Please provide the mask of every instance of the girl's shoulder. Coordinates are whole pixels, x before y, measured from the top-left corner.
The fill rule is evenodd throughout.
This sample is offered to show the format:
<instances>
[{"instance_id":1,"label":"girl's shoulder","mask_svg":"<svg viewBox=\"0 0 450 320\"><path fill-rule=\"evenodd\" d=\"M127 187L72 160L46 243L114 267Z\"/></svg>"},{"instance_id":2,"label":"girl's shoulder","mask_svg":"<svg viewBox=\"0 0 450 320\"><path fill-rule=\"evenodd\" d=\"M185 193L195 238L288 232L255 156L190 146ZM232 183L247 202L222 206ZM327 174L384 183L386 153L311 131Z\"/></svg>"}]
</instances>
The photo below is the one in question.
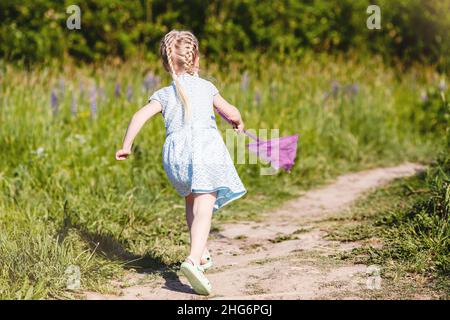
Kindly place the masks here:
<instances>
[{"instance_id":1,"label":"girl's shoulder","mask_svg":"<svg viewBox=\"0 0 450 320\"><path fill-rule=\"evenodd\" d=\"M198 80L210 94L214 95L218 93L218 90L214 84L210 81L206 79L200 77L196 77L200 80Z\"/></svg>"},{"instance_id":2,"label":"girl's shoulder","mask_svg":"<svg viewBox=\"0 0 450 320\"><path fill-rule=\"evenodd\" d=\"M172 81L170 84L155 91L150 97L148 101L152 100L156 100L164 105L169 101L170 97L176 97L176 90L175 83ZM196 83L195 87L200 88L200 90L214 96L219 92L215 85L210 81L206 79L202 78L198 76L188 76L189 81L193 81ZM182 79L181 81L182 85L186 84Z\"/></svg>"},{"instance_id":3,"label":"girl's shoulder","mask_svg":"<svg viewBox=\"0 0 450 320\"><path fill-rule=\"evenodd\" d=\"M149 97L148 101L152 100L156 100L163 104L165 104L172 93L173 95L175 91L174 90L173 84L170 84L170 85L163 87L153 92L153 94Z\"/></svg>"},{"instance_id":4,"label":"girl's shoulder","mask_svg":"<svg viewBox=\"0 0 450 320\"><path fill-rule=\"evenodd\" d=\"M215 86L212 82L207 79L201 77L197 75L194 75L184 74L178 77L181 83L195 83L195 85L200 87L209 89L211 88L215 88Z\"/></svg>"}]
</instances>

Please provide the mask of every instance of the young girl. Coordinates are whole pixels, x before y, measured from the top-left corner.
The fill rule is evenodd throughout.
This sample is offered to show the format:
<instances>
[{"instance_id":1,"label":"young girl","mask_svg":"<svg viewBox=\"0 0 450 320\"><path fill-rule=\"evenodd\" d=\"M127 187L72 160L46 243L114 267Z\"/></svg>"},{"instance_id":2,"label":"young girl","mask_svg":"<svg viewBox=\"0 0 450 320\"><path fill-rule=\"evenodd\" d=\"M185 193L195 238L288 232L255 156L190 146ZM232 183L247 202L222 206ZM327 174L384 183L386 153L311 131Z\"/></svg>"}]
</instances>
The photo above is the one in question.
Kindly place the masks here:
<instances>
[{"instance_id":1,"label":"young girl","mask_svg":"<svg viewBox=\"0 0 450 320\"><path fill-rule=\"evenodd\" d=\"M214 85L198 76L199 64L199 55L198 40L191 32L173 30L164 36L160 45L160 52L164 68L171 74L173 81L170 85L157 91L149 98L149 102L133 116L125 135L122 148L116 154L116 160L125 160L130 154L134 139L146 121L156 114L162 112L166 130L166 138L163 148L163 165L167 176L179 194L185 198L186 208L186 219L190 232L190 254L181 265L181 270L197 293L206 295L210 294L212 287L203 272L213 264L206 246L211 224L212 213L232 201L244 195L246 191L236 171L231 158L216 125L213 108L213 104L234 123L236 132L242 132L244 125L239 110L223 99Z\"/></svg>"}]
</instances>

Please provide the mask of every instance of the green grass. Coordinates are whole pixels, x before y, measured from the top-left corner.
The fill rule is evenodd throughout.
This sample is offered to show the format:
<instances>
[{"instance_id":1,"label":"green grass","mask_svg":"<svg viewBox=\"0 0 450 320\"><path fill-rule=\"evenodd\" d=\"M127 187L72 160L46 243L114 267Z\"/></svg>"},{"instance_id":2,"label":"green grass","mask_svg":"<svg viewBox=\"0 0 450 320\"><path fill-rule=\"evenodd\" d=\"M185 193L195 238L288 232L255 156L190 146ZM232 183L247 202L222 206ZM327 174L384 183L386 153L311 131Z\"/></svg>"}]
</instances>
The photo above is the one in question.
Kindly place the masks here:
<instances>
[{"instance_id":1,"label":"green grass","mask_svg":"<svg viewBox=\"0 0 450 320\"><path fill-rule=\"evenodd\" d=\"M62 69L44 68L26 71L2 64L0 70L0 144L3 154L0 158L0 224L2 231L0 246L0 298L37 298L74 297L65 289L64 272L69 265L80 265L82 290L109 290L106 279L119 276L124 269L134 267L152 268L176 264L186 253L189 239L184 219L184 203L167 180L161 164L161 150L165 134L162 119L158 117L146 125L136 140L133 157L127 162L115 162L114 151L119 148L128 120L152 92L142 89L142 80L148 67L161 76L163 85L169 81L161 69L143 61L134 61L119 66L79 67L69 64ZM406 72L387 67L378 59L316 55L307 55L304 60L281 66L263 60L249 72L248 88L243 88L242 79L243 70L232 64L228 70L220 70L212 64L202 74L213 81L225 97L241 109L248 128L280 128L280 135L300 133L300 145L296 165L290 174L282 172L273 176L259 176L259 165L236 165L249 193L244 198L227 207L215 217L214 223L227 220L257 219L261 212L297 195L299 191L313 187L341 173L371 167L394 164L404 161L431 161L443 144L440 112L434 112L434 106L420 100L420 91L436 87L441 77L430 68L418 66ZM91 118L89 91L94 83L105 92L97 94L98 116ZM58 115L52 115L50 96L52 88L60 100ZM77 114L70 114L72 93L77 100ZM113 96L116 82L121 84L121 97ZM127 85L134 91L131 100L127 99ZM220 128L226 128L226 123L220 122Z\"/></svg>"},{"instance_id":2,"label":"green grass","mask_svg":"<svg viewBox=\"0 0 450 320\"><path fill-rule=\"evenodd\" d=\"M385 277L395 279L404 279L408 277L425 277L432 286L450 296L450 159L447 154L443 154L426 172L410 178L400 179L385 188L375 191L366 199L360 201L342 224L336 226L329 236L330 239L345 241L362 241L362 246L355 249L348 253L341 254L339 258L348 259L367 264L378 264L383 266ZM372 245L375 239L379 245Z\"/></svg>"}]
</instances>

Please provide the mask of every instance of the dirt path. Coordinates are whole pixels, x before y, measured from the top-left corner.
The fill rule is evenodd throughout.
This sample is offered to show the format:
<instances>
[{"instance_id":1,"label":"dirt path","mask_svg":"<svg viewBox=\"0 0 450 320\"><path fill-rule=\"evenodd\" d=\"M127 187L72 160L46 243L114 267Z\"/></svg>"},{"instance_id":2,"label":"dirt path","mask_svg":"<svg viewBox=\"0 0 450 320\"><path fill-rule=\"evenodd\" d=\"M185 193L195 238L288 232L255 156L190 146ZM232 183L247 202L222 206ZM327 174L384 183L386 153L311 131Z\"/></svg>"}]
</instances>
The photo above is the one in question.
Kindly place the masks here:
<instances>
[{"instance_id":1,"label":"dirt path","mask_svg":"<svg viewBox=\"0 0 450 320\"><path fill-rule=\"evenodd\" d=\"M210 242L210 249L216 266L206 273L213 286L213 293L208 299L355 299L369 297L374 291L367 288L367 266L338 260L332 257L337 253L357 247L359 243L342 243L325 239L327 223L330 217L344 211L356 200L372 189L382 186L396 178L410 176L423 169L420 165L408 163L396 167L375 169L341 176L333 183L327 186L306 192L299 198L289 202L276 211L264 214L262 222L246 222L230 224L221 224L219 232L212 234ZM163 271L151 274L132 273L121 285L121 294L117 296L109 296L92 293L86 293L86 299L205 299L193 293L182 274Z\"/></svg>"}]
</instances>

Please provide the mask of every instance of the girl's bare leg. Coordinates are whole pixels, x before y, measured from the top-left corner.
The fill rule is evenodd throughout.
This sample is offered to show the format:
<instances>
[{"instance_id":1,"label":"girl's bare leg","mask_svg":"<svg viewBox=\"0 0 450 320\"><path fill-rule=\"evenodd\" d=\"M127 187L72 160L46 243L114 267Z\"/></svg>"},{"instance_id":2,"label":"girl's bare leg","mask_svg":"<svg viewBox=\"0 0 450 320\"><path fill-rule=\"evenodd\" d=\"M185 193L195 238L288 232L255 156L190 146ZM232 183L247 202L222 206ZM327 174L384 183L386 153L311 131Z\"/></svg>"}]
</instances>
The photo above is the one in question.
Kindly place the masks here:
<instances>
[{"instance_id":1,"label":"girl's bare leg","mask_svg":"<svg viewBox=\"0 0 450 320\"><path fill-rule=\"evenodd\" d=\"M185 197L186 221L190 232L192 224L194 217L193 207L194 205L194 194L192 193ZM208 250L206 245L202 255L207 254ZM203 264L207 262L205 259L201 259L201 264ZM192 237L190 240L192 244Z\"/></svg>"},{"instance_id":2,"label":"girl's bare leg","mask_svg":"<svg viewBox=\"0 0 450 320\"><path fill-rule=\"evenodd\" d=\"M195 263L200 264L201 257L206 249L206 245L210 230L213 207L216 199L216 193L192 194L186 197L186 220L190 230L190 238L191 244L190 255L194 260Z\"/></svg>"},{"instance_id":3,"label":"girl's bare leg","mask_svg":"<svg viewBox=\"0 0 450 320\"><path fill-rule=\"evenodd\" d=\"M193 214L194 196L193 192L192 194L191 192L189 195L185 197L185 202L186 218L186 222L190 232L191 228L191 227L194 215Z\"/></svg>"}]
</instances>

